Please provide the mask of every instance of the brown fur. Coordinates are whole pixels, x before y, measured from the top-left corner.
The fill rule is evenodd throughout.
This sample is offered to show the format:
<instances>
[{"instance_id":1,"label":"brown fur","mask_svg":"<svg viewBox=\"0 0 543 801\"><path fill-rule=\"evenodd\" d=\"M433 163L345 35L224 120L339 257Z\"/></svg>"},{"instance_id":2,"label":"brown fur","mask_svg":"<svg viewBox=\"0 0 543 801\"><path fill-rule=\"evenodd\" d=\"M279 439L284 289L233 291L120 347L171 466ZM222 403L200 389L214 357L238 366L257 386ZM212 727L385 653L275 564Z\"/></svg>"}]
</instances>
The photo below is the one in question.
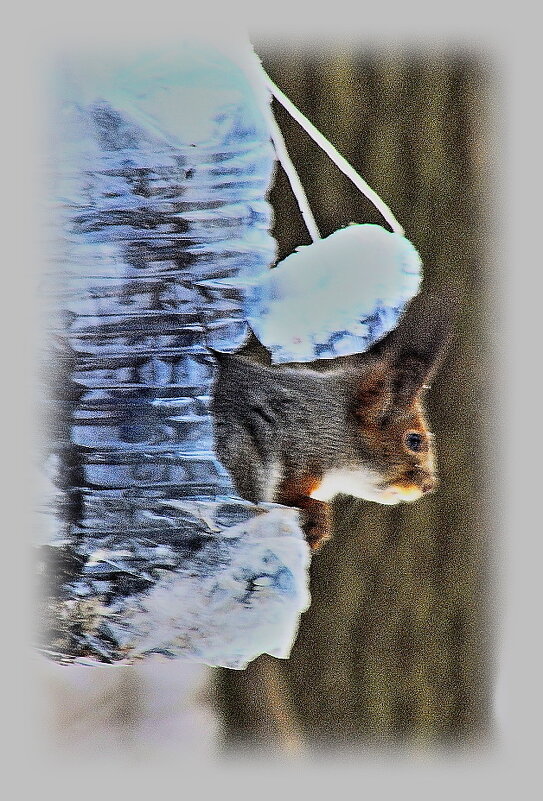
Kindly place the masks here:
<instances>
[{"instance_id":1,"label":"brown fur","mask_svg":"<svg viewBox=\"0 0 543 801\"><path fill-rule=\"evenodd\" d=\"M332 518L330 505L311 497L311 493L319 488L321 481L321 476L313 475L307 475L298 479L292 480L286 479L282 481L277 493L277 502L284 505L301 509L303 516L303 528L306 539L311 549L315 551L321 548L326 541L331 538Z\"/></svg>"}]
</instances>

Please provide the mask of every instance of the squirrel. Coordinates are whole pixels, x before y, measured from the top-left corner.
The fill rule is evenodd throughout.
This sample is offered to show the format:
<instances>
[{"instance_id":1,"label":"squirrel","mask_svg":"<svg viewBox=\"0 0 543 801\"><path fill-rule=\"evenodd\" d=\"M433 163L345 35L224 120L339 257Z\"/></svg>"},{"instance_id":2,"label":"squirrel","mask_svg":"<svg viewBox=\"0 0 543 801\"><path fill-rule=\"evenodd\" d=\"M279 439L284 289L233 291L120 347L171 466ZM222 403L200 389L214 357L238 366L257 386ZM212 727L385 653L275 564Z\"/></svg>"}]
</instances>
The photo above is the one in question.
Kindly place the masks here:
<instances>
[{"instance_id":1,"label":"squirrel","mask_svg":"<svg viewBox=\"0 0 543 801\"><path fill-rule=\"evenodd\" d=\"M434 439L430 432L424 406L424 396L442 360L452 334L453 301L426 294L411 300L397 327L362 354L337 358L335 367L323 371L295 366L265 366L241 356L211 350L217 363L212 403L216 452L229 471L240 496L252 502L273 502L297 508L302 512L302 529L312 551L318 551L331 536L331 511L329 503L339 492L383 504L414 501L437 487Z\"/></svg>"}]
</instances>

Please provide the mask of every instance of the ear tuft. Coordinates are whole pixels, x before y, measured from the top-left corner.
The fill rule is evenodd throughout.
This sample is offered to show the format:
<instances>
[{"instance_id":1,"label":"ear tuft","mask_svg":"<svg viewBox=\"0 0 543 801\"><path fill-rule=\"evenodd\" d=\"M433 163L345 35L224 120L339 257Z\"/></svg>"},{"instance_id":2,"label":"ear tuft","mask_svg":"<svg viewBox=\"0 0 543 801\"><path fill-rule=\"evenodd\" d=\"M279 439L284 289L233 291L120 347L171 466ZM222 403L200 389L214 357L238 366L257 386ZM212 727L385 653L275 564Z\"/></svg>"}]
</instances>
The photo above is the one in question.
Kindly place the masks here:
<instances>
[{"instance_id":1,"label":"ear tuft","mask_svg":"<svg viewBox=\"0 0 543 801\"><path fill-rule=\"evenodd\" d=\"M423 388L430 383L441 363L452 336L458 301L452 293L449 297L424 294L416 297L409 305L398 326L377 345L375 350L380 356L388 359L391 366L391 379L394 407L409 405Z\"/></svg>"},{"instance_id":2,"label":"ear tuft","mask_svg":"<svg viewBox=\"0 0 543 801\"><path fill-rule=\"evenodd\" d=\"M364 375L357 385L354 411L356 416L367 424L377 425L385 415L390 405L392 398L389 375L390 369L385 362L379 362L368 374Z\"/></svg>"}]
</instances>

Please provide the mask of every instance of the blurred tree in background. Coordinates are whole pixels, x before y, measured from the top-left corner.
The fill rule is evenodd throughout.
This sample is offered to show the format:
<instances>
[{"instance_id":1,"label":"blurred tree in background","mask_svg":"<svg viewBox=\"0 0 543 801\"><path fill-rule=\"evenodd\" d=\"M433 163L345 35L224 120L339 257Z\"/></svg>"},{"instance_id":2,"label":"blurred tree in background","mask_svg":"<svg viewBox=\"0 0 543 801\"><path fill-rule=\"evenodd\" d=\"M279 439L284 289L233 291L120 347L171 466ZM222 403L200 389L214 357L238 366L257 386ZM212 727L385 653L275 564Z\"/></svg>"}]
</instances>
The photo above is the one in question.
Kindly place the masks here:
<instances>
[{"instance_id":1,"label":"blurred tree in background","mask_svg":"<svg viewBox=\"0 0 543 801\"><path fill-rule=\"evenodd\" d=\"M463 300L454 343L428 397L428 410L436 439L441 485L436 493L413 504L387 507L342 496L335 505L336 534L311 565L312 605L304 616L290 661L259 658L244 671L217 670L217 699L224 716L226 746L319 744L441 744L476 740L488 733L492 673L491 596L492 552L489 546L490 487L485 429L489 419L488 347L490 275L485 260L488 234L489 158L488 126L491 75L484 56L470 51L365 50L334 47L311 50L254 43L270 76L390 206L421 255L425 272L424 290L437 291L451 281L460 286ZM323 237L352 221L384 224L376 211L279 106L275 111ZM271 199L275 209L280 259L310 241L284 173L279 168Z\"/></svg>"}]
</instances>

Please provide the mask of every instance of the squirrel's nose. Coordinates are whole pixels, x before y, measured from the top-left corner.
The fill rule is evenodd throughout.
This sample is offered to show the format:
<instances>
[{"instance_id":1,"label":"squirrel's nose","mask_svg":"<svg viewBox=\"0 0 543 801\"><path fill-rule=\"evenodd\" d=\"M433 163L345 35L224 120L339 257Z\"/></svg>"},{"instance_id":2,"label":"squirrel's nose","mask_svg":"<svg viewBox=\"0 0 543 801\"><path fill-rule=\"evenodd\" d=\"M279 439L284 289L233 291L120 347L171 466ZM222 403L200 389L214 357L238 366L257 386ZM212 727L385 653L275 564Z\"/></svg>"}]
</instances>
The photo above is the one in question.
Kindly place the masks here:
<instances>
[{"instance_id":1,"label":"squirrel's nose","mask_svg":"<svg viewBox=\"0 0 543 801\"><path fill-rule=\"evenodd\" d=\"M428 472L421 467L415 467L406 473L406 479L412 481L418 486L421 492L425 494L430 492L436 488L438 483L437 477Z\"/></svg>"}]
</instances>

